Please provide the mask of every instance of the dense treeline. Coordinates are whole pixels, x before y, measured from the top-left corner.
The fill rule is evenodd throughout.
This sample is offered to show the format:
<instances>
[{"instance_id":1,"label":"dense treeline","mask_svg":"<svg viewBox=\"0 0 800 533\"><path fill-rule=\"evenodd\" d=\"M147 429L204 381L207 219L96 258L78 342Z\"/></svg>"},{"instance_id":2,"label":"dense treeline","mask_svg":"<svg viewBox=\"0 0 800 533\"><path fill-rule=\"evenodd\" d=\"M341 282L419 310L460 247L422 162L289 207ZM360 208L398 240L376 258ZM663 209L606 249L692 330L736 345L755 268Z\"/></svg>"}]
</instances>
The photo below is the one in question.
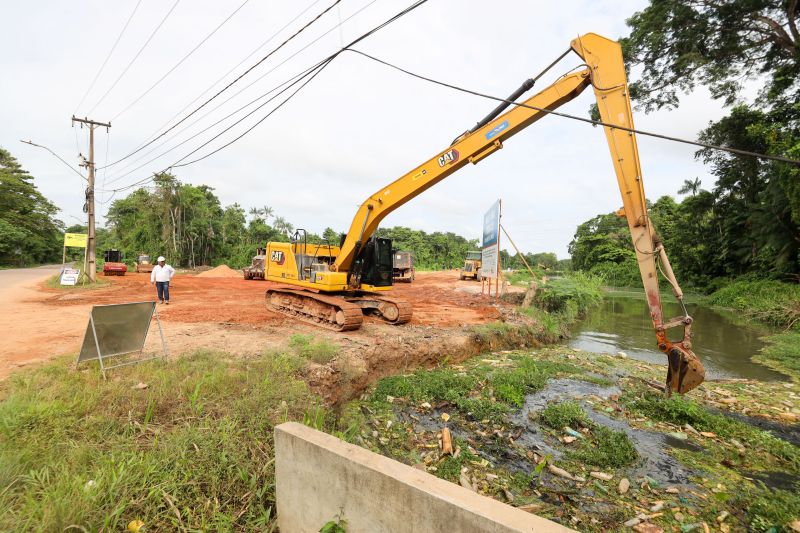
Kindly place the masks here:
<instances>
[{"instance_id":1,"label":"dense treeline","mask_svg":"<svg viewBox=\"0 0 800 533\"><path fill-rule=\"evenodd\" d=\"M104 250L115 248L122 250L129 264L141 253L167 256L173 265L185 267L224 264L239 268L250 263L255 248L271 241L289 241L296 231L294 225L267 206L244 208L238 204L223 207L211 187L182 183L172 174L161 174L155 178L152 187L137 189L126 197L114 200L106 216L107 228L98 227L96 245L100 262ZM86 225L74 225L65 229L63 223L54 217L59 210L36 189L32 178L7 151L0 149L0 266L20 266L60 261L64 232L87 233ZM413 252L418 269L460 268L468 251L479 249L478 240L465 238L450 232L427 232L404 227L380 228L378 234L392 239L395 248ZM526 254L527 261L535 268L550 269L563 268L553 253ZM326 242L338 246L341 233L327 227L321 235L308 233L309 242ZM518 256L503 250L500 258L504 268L522 268L523 264ZM79 262L83 261L83 249L68 249L67 258Z\"/></svg>"},{"instance_id":2,"label":"dense treeline","mask_svg":"<svg viewBox=\"0 0 800 533\"><path fill-rule=\"evenodd\" d=\"M236 203L223 208L212 188L182 183L169 173L156 177L152 189L140 188L126 197L113 202L107 215L108 233L98 232L98 249L104 246L122 249L130 262L140 253L167 256L173 265L188 267L226 263L233 267L241 267L250 263L255 248L271 241L287 241L295 235L296 227L268 206L245 209ZM394 248L413 251L417 268L426 269L459 268L462 264L467 251L480 248L477 239L469 240L453 233L428 232L402 227L380 228L378 235L393 239ZM331 228L326 228L321 235L310 233L306 236L309 242L326 242L336 246L340 241L340 233ZM528 254L528 262L554 268L558 265L555 254ZM522 266L522 261L504 251L503 265L513 268Z\"/></svg>"},{"instance_id":3,"label":"dense treeline","mask_svg":"<svg viewBox=\"0 0 800 533\"><path fill-rule=\"evenodd\" d=\"M678 106L680 92L689 92L699 85L707 87L714 98L721 99L730 109L728 115L698 133L703 142L800 160L800 34L797 29L800 3L781 0L731 0L724 2L689 2L685 0L651 0L648 6L627 20L632 32L622 43L628 64L644 68L639 80L631 85L631 97L646 111ZM680 204L666 196L652 205L652 220L662 236L676 272L683 280L701 287L713 288L728 279L745 276L800 282L800 165L705 149L695 155L707 164L716 182L705 191L697 178L687 180L679 193L688 195ZM576 268L605 272L617 285L637 280L635 259L623 221L611 214L598 216L580 225L569 248ZM749 104L740 97L745 80L757 79L763 83L757 98Z\"/></svg>"},{"instance_id":4,"label":"dense treeline","mask_svg":"<svg viewBox=\"0 0 800 533\"><path fill-rule=\"evenodd\" d=\"M61 245L63 237L63 223L54 217L59 209L41 194L33 183L33 178L8 151L0 148L0 266L22 266L30 264L52 263L61 261Z\"/></svg>"}]
</instances>

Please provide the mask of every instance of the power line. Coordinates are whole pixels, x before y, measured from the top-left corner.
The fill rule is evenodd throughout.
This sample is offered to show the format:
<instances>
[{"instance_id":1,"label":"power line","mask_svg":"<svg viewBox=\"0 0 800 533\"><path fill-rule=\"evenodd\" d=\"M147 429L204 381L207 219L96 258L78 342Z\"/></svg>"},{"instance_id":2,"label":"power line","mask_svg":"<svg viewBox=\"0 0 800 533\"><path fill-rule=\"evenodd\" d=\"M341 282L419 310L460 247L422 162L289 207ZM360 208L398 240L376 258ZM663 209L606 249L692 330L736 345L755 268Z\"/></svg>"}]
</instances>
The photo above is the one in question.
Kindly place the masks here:
<instances>
[{"instance_id":1,"label":"power line","mask_svg":"<svg viewBox=\"0 0 800 533\"><path fill-rule=\"evenodd\" d=\"M334 3L320 13L296 32L267 54L219 91L196 108L187 115L156 137L146 143L136 150L111 164L113 165L131 156L157 140L182 123L220 95L265 61L284 46L312 25L342 0L335 0Z\"/></svg>"},{"instance_id":2,"label":"power line","mask_svg":"<svg viewBox=\"0 0 800 533\"><path fill-rule=\"evenodd\" d=\"M140 5L142 0L138 0L138 1L112 46L109 52L83 96L72 115L76 114L81 105L82 105L94 86L124 34Z\"/></svg>"},{"instance_id":3,"label":"power line","mask_svg":"<svg viewBox=\"0 0 800 533\"><path fill-rule=\"evenodd\" d=\"M319 63L301 72L289 79L274 87L265 93L259 96L203 129L179 143L146 162L127 172L118 176L114 176L109 182L109 184L114 183L140 169L159 159L168 153L174 150L236 114L261 99L287 84L294 81L298 78L305 77L310 71L319 66ZM245 118L279 96L283 91L263 104L244 117Z\"/></svg>"},{"instance_id":4,"label":"power line","mask_svg":"<svg viewBox=\"0 0 800 533\"><path fill-rule=\"evenodd\" d=\"M285 29L292 24L314 6L322 0L315 0L305 8L292 19L259 45L242 60L215 81L201 93L145 138L149 139L158 133L159 131L167 126L201 98L220 82L270 42ZM123 160L129 156L127 156L106 166L111 166ZM144 147L140 146L136 150ZM153 152L151 150L148 154Z\"/></svg>"},{"instance_id":5,"label":"power line","mask_svg":"<svg viewBox=\"0 0 800 533\"><path fill-rule=\"evenodd\" d=\"M167 167L161 172L177 167L187 166L202 160L229 146L243 137L260 124L291 99L338 56L344 51L370 36L424 4L429 0L417 0L417 1L372 29L352 41L345 47L340 49L318 63L308 71L306 75L300 78L284 89L279 94L284 92L304 78L310 76L301 86L282 102L243 133L224 145L201 157L185 163L179 164L188 157L240 123L254 112L265 104L261 105L252 112L246 115L199 147ZM125 190L150 181L156 174L143 179L125 187L111 190L116 191Z\"/></svg>"},{"instance_id":6,"label":"power line","mask_svg":"<svg viewBox=\"0 0 800 533\"><path fill-rule=\"evenodd\" d=\"M221 102L179 131L143 154L143 156L135 159L133 163L140 161L146 156L150 154L196 124L231 100L245 91L292 59L336 29L356 16L376 2L378 0L373 0L359 9L338 24L332 27L322 34L289 56L269 70L235 93ZM240 107L235 113L269 94L275 90L275 87L250 102L244 106ZM176 146L162 153L162 156L181 145ZM138 151L148 146L145 145L136 150ZM115 181L120 176L114 176ZM123 161L124 157L116 162ZM135 154L133 152L126 157ZM151 140L151 143L157 139ZM278 87L283 86L281 83ZM154 161L150 160L148 163ZM229 115L224 118L228 118ZM202 131L206 131L207 128Z\"/></svg>"},{"instance_id":7,"label":"power line","mask_svg":"<svg viewBox=\"0 0 800 533\"><path fill-rule=\"evenodd\" d=\"M104 163L107 162L110 144L110 132L107 131L106 144ZM106 179L106 172L104 168L103 173L103 183L101 191L105 189ZM103 195L100 202L101 206L106 203L105 198L105 194L103 191Z\"/></svg>"},{"instance_id":8,"label":"power line","mask_svg":"<svg viewBox=\"0 0 800 533\"><path fill-rule=\"evenodd\" d=\"M171 168L183 167L198 162L215 154L239 140L249 133L285 104L317 76L325 68L329 65L333 58L329 58L319 68L288 97L268 113L249 128L239 135L227 143L204 155L198 158L185 163L177 164L198 151L207 145L220 136L218 135L211 139L182 158L172 165ZM222 132L224 133L233 127L227 129ZM243 117L245 118L253 113L251 113ZM260 105L256 110L261 107Z\"/></svg>"},{"instance_id":9,"label":"power line","mask_svg":"<svg viewBox=\"0 0 800 533\"><path fill-rule=\"evenodd\" d=\"M195 52L223 26L250 1L248 0L243 0L245 1L241 4L232 12L215 28L206 36L191 50L161 77L138 97L129 104L121 111L115 115L111 120L114 121L137 103L148 94Z\"/></svg>"},{"instance_id":10,"label":"power line","mask_svg":"<svg viewBox=\"0 0 800 533\"><path fill-rule=\"evenodd\" d=\"M100 105L119 82L138 58L151 41L167 19L177 6L180 0L176 0L170 9L164 16L145 42L111 86L103 95L100 99L92 108L89 112L90 114Z\"/></svg>"},{"instance_id":11,"label":"power line","mask_svg":"<svg viewBox=\"0 0 800 533\"><path fill-rule=\"evenodd\" d=\"M186 166L200 161L212 155L229 146L243 137L270 116L282 106L314 78L337 57L344 51L370 36L389 24L400 18L414 9L427 2L427 0L418 0L418 1L386 21L359 37L318 64L318 70L293 93L285 100L243 133L227 143L207 154L197 159L181 164L177 164L229 130L236 125L249 116L263 105L258 108L241 119L235 124L224 130L219 134L182 158L169 167L174 168Z\"/></svg>"},{"instance_id":12,"label":"power line","mask_svg":"<svg viewBox=\"0 0 800 533\"><path fill-rule=\"evenodd\" d=\"M209 139L201 145L170 165L154 175L165 172L174 167L182 166L186 166L196 161L183 164L179 164L185 159L209 144L239 124L247 118L309 76L312 76L307 80L294 92L243 134L224 146L211 153L215 153L239 139L271 115L286 103L321 71L332 59L329 57L303 72L301 75L295 76L295 80L277 94L220 132ZM111 190L116 191L125 190L137 186L152 180L153 176L148 176L130 185L116 189ZM203 159L208 156L205 156L197 160Z\"/></svg>"},{"instance_id":13,"label":"power line","mask_svg":"<svg viewBox=\"0 0 800 533\"><path fill-rule=\"evenodd\" d=\"M704 148L764 159L796 164L800 165L800 160L760 153L696 141L617 125L552 110L529 105L506 99L489 95L441 81L415 73L393 64L370 55L364 52L350 48L347 50L356 53L408 75L431 83L476 96L538 111L544 113L587 123L597 126L601 126L633 133L696 146Z\"/></svg>"},{"instance_id":14,"label":"power line","mask_svg":"<svg viewBox=\"0 0 800 533\"><path fill-rule=\"evenodd\" d=\"M28 141L20 140L20 142L44 149L50 153L54 156L70 169L71 171L75 173L85 181L87 181L87 178L77 170L74 168L62 158L48 147L34 143L28 139Z\"/></svg>"}]
</instances>

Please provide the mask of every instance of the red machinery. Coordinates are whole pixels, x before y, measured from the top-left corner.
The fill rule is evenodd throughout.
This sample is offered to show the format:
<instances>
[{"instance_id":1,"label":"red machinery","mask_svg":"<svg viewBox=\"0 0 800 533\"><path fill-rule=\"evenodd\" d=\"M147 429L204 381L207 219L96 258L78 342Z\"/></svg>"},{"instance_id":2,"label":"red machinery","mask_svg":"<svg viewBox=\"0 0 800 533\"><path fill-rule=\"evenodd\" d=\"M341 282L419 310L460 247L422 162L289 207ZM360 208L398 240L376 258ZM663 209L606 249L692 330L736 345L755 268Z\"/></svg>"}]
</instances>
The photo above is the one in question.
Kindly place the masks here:
<instances>
[{"instance_id":1,"label":"red machinery","mask_svg":"<svg viewBox=\"0 0 800 533\"><path fill-rule=\"evenodd\" d=\"M115 249L104 251L104 261L103 272L104 276L115 275L123 276L127 271L127 266L123 261L123 253Z\"/></svg>"}]
</instances>

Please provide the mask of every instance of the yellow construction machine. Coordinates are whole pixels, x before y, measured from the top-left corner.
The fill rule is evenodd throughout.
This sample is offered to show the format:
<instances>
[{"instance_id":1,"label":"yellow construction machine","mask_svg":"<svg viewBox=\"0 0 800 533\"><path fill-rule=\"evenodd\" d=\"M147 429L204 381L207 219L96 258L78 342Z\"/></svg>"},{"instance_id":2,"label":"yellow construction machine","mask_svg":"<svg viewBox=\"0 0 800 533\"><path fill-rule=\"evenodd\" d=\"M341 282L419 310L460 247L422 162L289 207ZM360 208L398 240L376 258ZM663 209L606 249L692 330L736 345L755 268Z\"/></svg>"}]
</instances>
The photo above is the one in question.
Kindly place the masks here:
<instances>
[{"instance_id":1,"label":"yellow construction machine","mask_svg":"<svg viewBox=\"0 0 800 533\"><path fill-rule=\"evenodd\" d=\"M460 280L471 279L481 281L482 279L481 273L482 263L482 251L467 251L466 258L464 264L460 271Z\"/></svg>"},{"instance_id":2,"label":"yellow construction machine","mask_svg":"<svg viewBox=\"0 0 800 533\"><path fill-rule=\"evenodd\" d=\"M626 76L620 44L590 32L574 40L559 60L572 51L583 60L581 67L562 76L548 87L522 102L515 101L534 86L535 79L528 80L478 124L460 136L447 148L368 197L361 205L338 246L330 244L309 244L301 232L290 243L268 242L265 279L284 284L267 290L266 303L269 308L316 324L340 331L356 329L361 325L363 313L373 314L391 323L400 324L411 319L412 309L408 303L385 295L392 285L391 240L374 237L380 221L397 208L470 163L475 164L502 148L511 137L577 96L588 87L593 87L624 206L617 213L627 219L656 335L656 344L668 358L667 390L683 393L694 388L704 381L704 368L691 349L691 319L683 305L683 295L674 275L665 251L648 215ZM663 318L658 277L659 270L665 275L684 311L684 315L668 320ZM681 341L668 341L667 329L684 327Z\"/></svg>"}]
</instances>

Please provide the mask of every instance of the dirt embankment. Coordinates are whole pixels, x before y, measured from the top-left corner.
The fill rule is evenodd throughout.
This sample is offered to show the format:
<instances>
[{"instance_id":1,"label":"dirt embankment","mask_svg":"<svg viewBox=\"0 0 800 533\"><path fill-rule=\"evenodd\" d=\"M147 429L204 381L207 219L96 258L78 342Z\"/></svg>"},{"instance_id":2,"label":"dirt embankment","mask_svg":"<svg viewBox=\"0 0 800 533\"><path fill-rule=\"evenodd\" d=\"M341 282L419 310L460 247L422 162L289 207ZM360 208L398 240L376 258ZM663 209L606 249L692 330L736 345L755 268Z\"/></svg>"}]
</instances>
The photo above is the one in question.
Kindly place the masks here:
<instances>
[{"instance_id":1,"label":"dirt embankment","mask_svg":"<svg viewBox=\"0 0 800 533\"><path fill-rule=\"evenodd\" d=\"M269 282L230 277L233 270L217 268L198 276L176 274L170 286L171 304L157 306L171 355L203 348L224 351L235 355L250 356L284 347L291 334L302 333L328 339L340 347L340 354L330 366L309 368L308 379L314 388L333 401L341 399L343 381L350 392L360 390L379 377L443 360L463 359L476 353L484 340L474 338L473 326L499 321L513 313L512 308L480 295L480 283L459 280L457 271L418 273L414 283L395 285L392 294L413 303L414 315L410 323L400 326L390 326L375 318L365 317L364 326L356 332L336 333L297 322L266 309L263 298ZM109 278L110 286L89 290L68 290L47 288L41 279L27 282L25 288L3 303L0 310L16 324L36 323L35 342L31 342L31 328L11 327L0 342L0 378L20 367L57 356L78 353L92 305L155 300L155 289L150 283L148 274L129 273L124 276ZM157 335L150 334L149 347L158 349Z\"/></svg>"}]
</instances>

